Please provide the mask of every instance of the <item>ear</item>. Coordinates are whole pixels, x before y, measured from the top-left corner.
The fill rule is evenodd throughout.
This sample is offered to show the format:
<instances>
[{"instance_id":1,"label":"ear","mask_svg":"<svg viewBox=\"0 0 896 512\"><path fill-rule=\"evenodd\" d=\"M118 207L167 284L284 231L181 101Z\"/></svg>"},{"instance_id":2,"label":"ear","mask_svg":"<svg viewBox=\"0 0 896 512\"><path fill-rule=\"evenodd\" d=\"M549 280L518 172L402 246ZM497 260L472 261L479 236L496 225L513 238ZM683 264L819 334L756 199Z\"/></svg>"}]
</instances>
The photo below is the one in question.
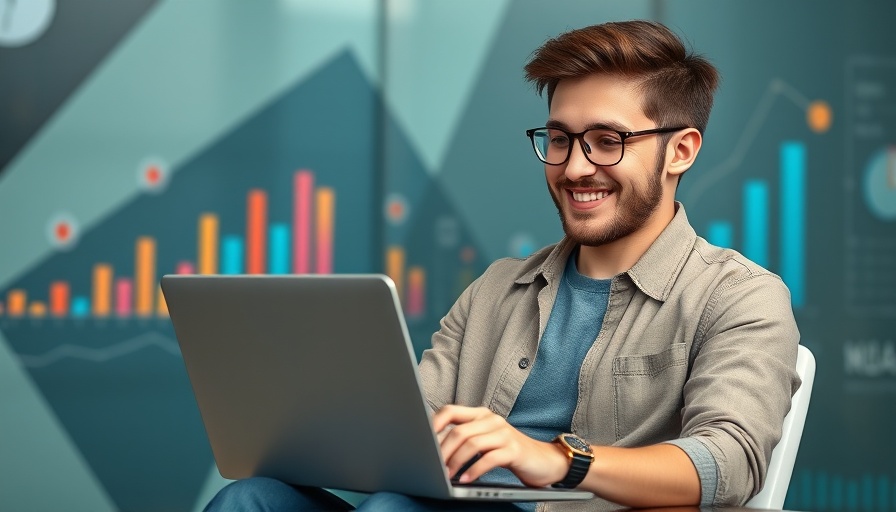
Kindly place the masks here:
<instances>
[{"instance_id":1,"label":"ear","mask_svg":"<svg viewBox=\"0 0 896 512\"><path fill-rule=\"evenodd\" d=\"M670 141L670 151L667 151L667 159L668 163L666 167L667 173L672 176L679 176L691 167L702 145L702 136L698 130L694 128L689 128L676 135Z\"/></svg>"}]
</instances>

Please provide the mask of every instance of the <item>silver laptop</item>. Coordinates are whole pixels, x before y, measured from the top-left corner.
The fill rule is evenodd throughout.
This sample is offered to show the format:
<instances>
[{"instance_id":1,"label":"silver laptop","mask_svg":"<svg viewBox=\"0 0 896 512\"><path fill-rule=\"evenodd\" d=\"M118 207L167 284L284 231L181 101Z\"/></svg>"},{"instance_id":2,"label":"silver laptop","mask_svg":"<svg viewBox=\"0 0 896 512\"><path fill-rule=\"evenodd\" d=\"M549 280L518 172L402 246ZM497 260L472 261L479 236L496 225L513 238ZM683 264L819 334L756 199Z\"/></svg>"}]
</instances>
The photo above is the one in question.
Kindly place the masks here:
<instances>
[{"instance_id":1,"label":"silver laptop","mask_svg":"<svg viewBox=\"0 0 896 512\"><path fill-rule=\"evenodd\" d=\"M390 491L421 497L533 501L589 499L592 493L562 489L452 484L447 474L421 387L416 361L394 284L384 275L272 276L216 276L165 275L161 282L170 315L218 469L224 478L239 479L254 476L269 476L294 484L365 492Z\"/></svg>"}]
</instances>

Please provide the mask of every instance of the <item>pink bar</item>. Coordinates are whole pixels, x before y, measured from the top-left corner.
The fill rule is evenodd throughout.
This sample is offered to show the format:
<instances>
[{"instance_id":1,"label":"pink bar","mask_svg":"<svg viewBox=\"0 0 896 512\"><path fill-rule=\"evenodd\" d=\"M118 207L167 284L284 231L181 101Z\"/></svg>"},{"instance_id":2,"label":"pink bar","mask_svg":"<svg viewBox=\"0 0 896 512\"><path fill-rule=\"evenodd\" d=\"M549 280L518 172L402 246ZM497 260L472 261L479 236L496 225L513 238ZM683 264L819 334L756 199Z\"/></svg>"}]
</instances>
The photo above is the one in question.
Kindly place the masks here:
<instances>
[{"instance_id":1,"label":"pink bar","mask_svg":"<svg viewBox=\"0 0 896 512\"><path fill-rule=\"evenodd\" d=\"M307 170L300 170L294 174L294 257L293 272L299 274L309 273L310 269L310 251L314 177L313 173Z\"/></svg>"},{"instance_id":2,"label":"pink bar","mask_svg":"<svg viewBox=\"0 0 896 512\"><path fill-rule=\"evenodd\" d=\"M181 261L176 266L176 274L195 274L195 268L192 262L186 261Z\"/></svg>"},{"instance_id":3,"label":"pink bar","mask_svg":"<svg viewBox=\"0 0 896 512\"><path fill-rule=\"evenodd\" d=\"M115 283L115 294L116 314L120 317L130 317L132 314L133 292L133 284L131 279L127 278L118 278Z\"/></svg>"},{"instance_id":4,"label":"pink bar","mask_svg":"<svg viewBox=\"0 0 896 512\"><path fill-rule=\"evenodd\" d=\"M423 309L423 292L420 287L411 285L408 290L407 298L408 298L407 312L409 316L421 316Z\"/></svg>"}]
</instances>

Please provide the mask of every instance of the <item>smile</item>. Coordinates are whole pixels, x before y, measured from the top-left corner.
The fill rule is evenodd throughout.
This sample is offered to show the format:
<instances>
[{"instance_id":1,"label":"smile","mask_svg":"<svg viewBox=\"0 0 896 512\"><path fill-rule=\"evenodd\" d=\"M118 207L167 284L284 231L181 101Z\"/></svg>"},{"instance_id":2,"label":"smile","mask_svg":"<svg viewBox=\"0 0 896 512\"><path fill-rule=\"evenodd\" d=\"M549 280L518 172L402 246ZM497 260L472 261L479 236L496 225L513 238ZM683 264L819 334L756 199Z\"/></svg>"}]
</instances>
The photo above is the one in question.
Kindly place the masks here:
<instances>
[{"instance_id":1,"label":"smile","mask_svg":"<svg viewBox=\"0 0 896 512\"><path fill-rule=\"evenodd\" d=\"M570 191L571 194L574 201L579 202L587 202L596 201L604 198L611 194L611 192L604 190L600 191L590 192L582 192Z\"/></svg>"}]
</instances>

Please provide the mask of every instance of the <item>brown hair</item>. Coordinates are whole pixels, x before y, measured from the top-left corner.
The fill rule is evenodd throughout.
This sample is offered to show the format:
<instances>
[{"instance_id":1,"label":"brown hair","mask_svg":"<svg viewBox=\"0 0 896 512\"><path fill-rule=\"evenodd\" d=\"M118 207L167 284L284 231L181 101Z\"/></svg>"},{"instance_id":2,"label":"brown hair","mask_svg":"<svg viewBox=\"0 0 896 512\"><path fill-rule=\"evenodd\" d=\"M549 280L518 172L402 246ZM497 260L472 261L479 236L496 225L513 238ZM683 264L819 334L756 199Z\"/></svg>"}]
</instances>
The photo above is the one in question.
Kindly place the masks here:
<instances>
[{"instance_id":1,"label":"brown hair","mask_svg":"<svg viewBox=\"0 0 896 512\"><path fill-rule=\"evenodd\" d=\"M527 81L534 83L540 95L547 88L549 107L558 82L564 79L580 78L593 73L617 74L637 80L644 95L643 111L648 118L665 127L676 125L696 127L702 134L706 128L719 78L717 69L704 58L687 50L679 38L664 25L652 21L635 20L590 26L565 33L549 40L536 50L524 69Z\"/></svg>"}]
</instances>

